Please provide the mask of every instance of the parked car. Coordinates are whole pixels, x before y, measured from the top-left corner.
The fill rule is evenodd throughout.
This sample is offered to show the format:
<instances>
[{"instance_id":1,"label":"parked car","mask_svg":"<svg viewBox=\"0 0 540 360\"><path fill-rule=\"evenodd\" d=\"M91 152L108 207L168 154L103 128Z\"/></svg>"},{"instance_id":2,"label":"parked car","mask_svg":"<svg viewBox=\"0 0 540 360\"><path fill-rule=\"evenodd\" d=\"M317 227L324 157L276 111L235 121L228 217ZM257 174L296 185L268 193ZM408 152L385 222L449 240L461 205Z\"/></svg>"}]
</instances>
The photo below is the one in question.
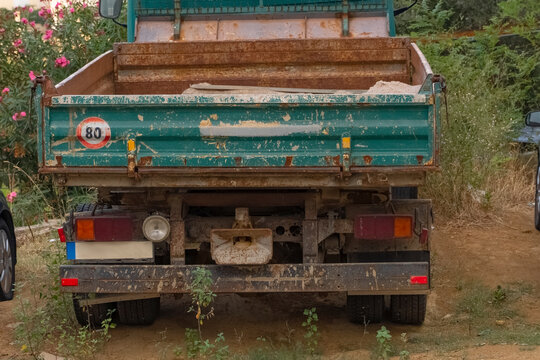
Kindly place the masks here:
<instances>
[{"instance_id":1,"label":"parked car","mask_svg":"<svg viewBox=\"0 0 540 360\"><path fill-rule=\"evenodd\" d=\"M534 111L527 114L525 122L526 126L521 131L516 140L519 143L524 145L531 144L535 145L538 152L537 168L536 175L535 207L535 211L534 220L536 229L540 231L540 146L539 148L540 140L540 111Z\"/></svg>"},{"instance_id":2,"label":"parked car","mask_svg":"<svg viewBox=\"0 0 540 360\"><path fill-rule=\"evenodd\" d=\"M0 193L0 301L9 300L13 299L15 276L16 254L16 242L12 217L5 197L1 191Z\"/></svg>"}]
</instances>

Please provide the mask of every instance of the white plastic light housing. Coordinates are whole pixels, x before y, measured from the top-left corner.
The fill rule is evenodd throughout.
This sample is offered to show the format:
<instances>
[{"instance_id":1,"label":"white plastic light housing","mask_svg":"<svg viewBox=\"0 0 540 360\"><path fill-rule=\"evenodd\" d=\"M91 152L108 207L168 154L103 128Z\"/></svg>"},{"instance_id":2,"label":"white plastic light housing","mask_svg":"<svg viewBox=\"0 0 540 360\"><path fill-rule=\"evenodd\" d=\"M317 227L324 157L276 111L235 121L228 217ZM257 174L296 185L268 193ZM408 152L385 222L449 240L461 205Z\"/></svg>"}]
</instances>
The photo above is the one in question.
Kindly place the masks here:
<instances>
[{"instance_id":1,"label":"white plastic light housing","mask_svg":"<svg viewBox=\"0 0 540 360\"><path fill-rule=\"evenodd\" d=\"M143 225L143 233L145 238L153 242L161 242L167 238L170 232L170 226L168 220L162 216L158 215L151 215L144 220Z\"/></svg>"}]
</instances>

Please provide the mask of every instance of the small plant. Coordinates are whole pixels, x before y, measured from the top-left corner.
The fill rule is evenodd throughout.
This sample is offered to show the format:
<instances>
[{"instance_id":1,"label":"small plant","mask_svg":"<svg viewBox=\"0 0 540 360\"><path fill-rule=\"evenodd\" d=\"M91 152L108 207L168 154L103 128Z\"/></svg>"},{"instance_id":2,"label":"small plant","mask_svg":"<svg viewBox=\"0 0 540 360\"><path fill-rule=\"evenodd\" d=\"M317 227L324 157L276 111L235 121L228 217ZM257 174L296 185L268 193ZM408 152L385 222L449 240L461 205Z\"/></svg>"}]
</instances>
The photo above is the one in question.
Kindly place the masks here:
<instances>
[{"instance_id":1,"label":"small plant","mask_svg":"<svg viewBox=\"0 0 540 360\"><path fill-rule=\"evenodd\" d=\"M310 355L314 355L317 349L318 345L318 338L320 334L318 332L318 328L316 324L319 320L316 312L316 308L314 307L310 309L304 309L303 313L306 317L306 320L302 323L302 327L303 327L305 331L304 338L306 342L306 348Z\"/></svg>"},{"instance_id":2,"label":"small plant","mask_svg":"<svg viewBox=\"0 0 540 360\"><path fill-rule=\"evenodd\" d=\"M189 313L196 312L195 318L197 322L197 329L186 328L185 335L185 347L186 354L189 359L197 358L214 359L219 360L227 358L229 355L228 345L224 345L225 339L223 333L219 333L213 342L203 337L202 328L204 321L214 316L214 310L211 305L217 295L211 289L213 282L210 271L204 268L198 267L193 272L193 278L190 287L190 292L192 300L192 304L188 310Z\"/></svg>"},{"instance_id":3,"label":"small plant","mask_svg":"<svg viewBox=\"0 0 540 360\"><path fill-rule=\"evenodd\" d=\"M399 360L410 360L410 355L409 351L405 350L402 350L399 354Z\"/></svg>"},{"instance_id":4,"label":"small plant","mask_svg":"<svg viewBox=\"0 0 540 360\"><path fill-rule=\"evenodd\" d=\"M499 284L496 289L492 292L491 300L491 304L498 306L505 302L507 298L507 294L506 289L503 289Z\"/></svg>"},{"instance_id":5,"label":"small plant","mask_svg":"<svg viewBox=\"0 0 540 360\"><path fill-rule=\"evenodd\" d=\"M381 359L385 360L389 359L392 353L392 347L391 343L392 336L389 330L383 325L377 332L376 336L377 344L375 355L375 359Z\"/></svg>"}]
</instances>

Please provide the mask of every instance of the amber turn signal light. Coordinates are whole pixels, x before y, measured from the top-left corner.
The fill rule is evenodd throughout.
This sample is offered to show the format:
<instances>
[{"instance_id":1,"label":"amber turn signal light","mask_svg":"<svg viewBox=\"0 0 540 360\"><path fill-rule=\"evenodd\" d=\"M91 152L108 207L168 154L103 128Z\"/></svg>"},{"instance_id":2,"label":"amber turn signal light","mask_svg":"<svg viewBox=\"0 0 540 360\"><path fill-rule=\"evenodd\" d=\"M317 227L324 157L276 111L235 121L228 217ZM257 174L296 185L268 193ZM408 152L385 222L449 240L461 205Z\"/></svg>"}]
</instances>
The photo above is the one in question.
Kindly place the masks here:
<instances>
[{"instance_id":1,"label":"amber turn signal light","mask_svg":"<svg viewBox=\"0 0 540 360\"><path fill-rule=\"evenodd\" d=\"M82 241L95 240L94 221L94 219L77 219L76 222L76 228L77 240Z\"/></svg>"},{"instance_id":2,"label":"amber turn signal light","mask_svg":"<svg viewBox=\"0 0 540 360\"><path fill-rule=\"evenodd\" d=\"M395 217L394 220L394 237L397 238L408 238L412 237L412 217L408 216L404 217Z\"/></svg>"}]
</instances>

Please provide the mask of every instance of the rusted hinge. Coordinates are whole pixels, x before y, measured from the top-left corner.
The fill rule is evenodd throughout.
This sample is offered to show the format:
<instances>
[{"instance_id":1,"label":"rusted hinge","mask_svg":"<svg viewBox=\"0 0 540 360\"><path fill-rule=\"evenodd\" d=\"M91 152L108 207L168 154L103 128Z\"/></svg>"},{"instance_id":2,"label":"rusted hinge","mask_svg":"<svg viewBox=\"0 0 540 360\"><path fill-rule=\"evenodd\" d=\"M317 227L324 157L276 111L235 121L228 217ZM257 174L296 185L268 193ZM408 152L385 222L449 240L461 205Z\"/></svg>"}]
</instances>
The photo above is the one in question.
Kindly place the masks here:
<instances>
[{"instance_id":1,"label":"rusted hinge","mask_svg":"<svg viewBox=\"0 0 540 360\"><path fill-rule=\"evenodd\" d=\"M174 31L174 40L180 40L181 17L181 0L175 0L174 3Z\"/></svg>"}]
</instances>

